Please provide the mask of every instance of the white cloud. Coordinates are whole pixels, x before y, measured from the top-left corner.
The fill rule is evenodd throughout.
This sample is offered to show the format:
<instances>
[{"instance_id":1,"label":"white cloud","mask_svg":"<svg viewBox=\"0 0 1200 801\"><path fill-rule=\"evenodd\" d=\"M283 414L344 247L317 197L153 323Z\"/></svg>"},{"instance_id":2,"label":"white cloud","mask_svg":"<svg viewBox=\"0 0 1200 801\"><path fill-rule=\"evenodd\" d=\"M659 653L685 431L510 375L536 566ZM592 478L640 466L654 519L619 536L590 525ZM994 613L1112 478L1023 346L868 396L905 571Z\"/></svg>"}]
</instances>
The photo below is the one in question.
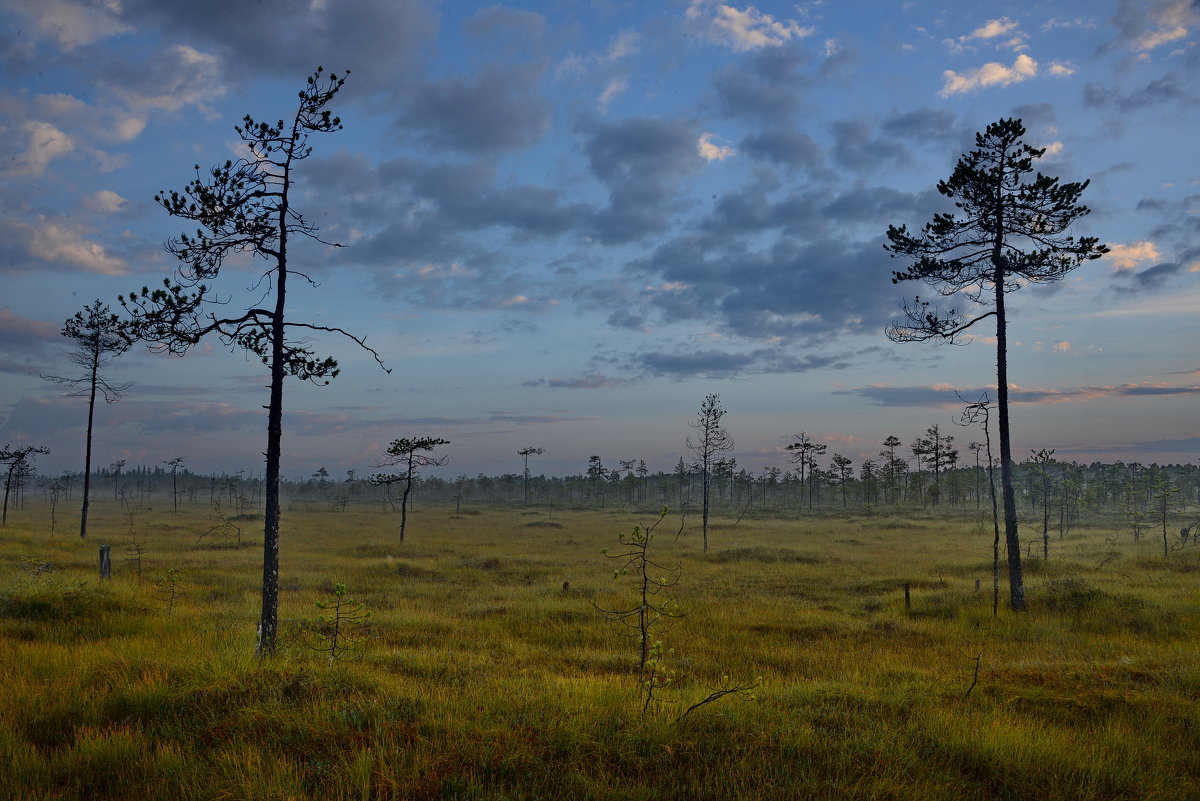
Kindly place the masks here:
<instances>
[{"instance_id":1,"label":"white cloud","mask_svg":"<svg viewBox=\"0 0 1200 801\"><path fill-rule=\"evenodd\" d=\"M1049 160L1053 160L1059 157L1062 153L1064 149L1064 144L1060 141L1055 141L1044 145L1044 151L1042 158Z\"/></svg>"},{"instance_id":2,"label":"white cloud","mask_svg":"<svg viewBox=\"0 0 1200 801\"><path fill-rule=\"evenodd\" d=\"M607 53L607 60L615 61L638 52L641 45L641 35L631 30L622 30L609 46Z\"/></svg>"},{"instance_id":3,"label":"white cloud","mask_svg":"<svg viewBox=\"0 0 1200 801\"><path fill-rule=\"evenodd\" d=\"M628 80L623 77L618 77L610 80L598 99L598 104L602 113L607 113L609 106L614 99L627 90L628 86Z\"/></svg>"},{"instance_id":4,"label":"white cloud","mask_svg":"<svg viewBox=\"0 0 1200 801\"><path fill-rule=\"evenodd\" d=\"M116 192L105 189L96 192L85 199L84 203L86 208L95 213L104 214L114 214L120 212L128 205L128 201Z\"/></svg>"},{"instance_id":5,"label":"white cloud","mask_svg":"<svg viewBox=\"0 0 1200 801\"><path fill-rule=\"evenodd\" d=\"M73 139L53 125L46 122L31 120L21 125L21 129L28 137L26 150L11 160L7 172L17 175L42 175L50 162L75 150L76 145Z\"/></svg>"},{"instance_id":6,"label":"white cloud","mask_svg":"<svg viewBox=\"0 0 1200 801\"><path fill-rule=\"evenodd\" d=\"M1010 84L1023 81L1036 76L1038 67L1037 62L1028 55L1020 54L1009 68L997 62L990 62L977 69L967 71L961 74L951 70L944 71L943 75L945 82L939 96L946 97L992 86L1006 86Z\"/></svg>"},{"instance_id":7,"label":"white cloud","mask_svg":"<svg viewBox=\"0 0 1200 801\"><path fill-rule=\"evenodd\" d=\"M1142 32L1129 43L1131 48L1144 54L1163 45L1178 41L1187 37L1191 29L1200 24L1200 15L1195 6L1193 0L1170 0L1166 3L1148 4L1145 10L1149 29Z\"/></svg>"},{"instance_id":8,"label":"white cloud","mask_svg":"<svg viewBox=\"0 0 1200 801\"><path fill-rule=\"evenodd\" d=\"M1131 270L1144 263L1161 260L1160 252L1155 244L1149 241L1137 241L1127 244L1109 244L1110 252L1102 257L1113 266L1114 272L1120 273Z\"/></svg>"},{"instance_id":9,"label":"white cloud","mask_svg":"<svg viewBox=\"0 0 1200 801\"><path fill-rule=\"evenodd\" d=\"M157 79L157 83L138 86L124 84L113 86L113 91L136 110L151 109L172 112L189 105L203 106L207 102L224 96L225 89L220 79L220 64L215 56L197 50L187 45L174 45L158 55L156 62L145 73Z\"/></svg>"},{"instance_id":10,"label":"white cloud","mask_svg":"<svg viewBox=\"0 0 1200 801\"><path fill-rule=\"evenodd\" d=\"M0 220L0 234L6 242L16 245L31 259L46 263L53 267L70 269L111 276L128 274L129 270L124 261L108 253L103 245L89 240L86 232L82 227L67 221L39 216L31 223L11 218ZM22 270L29 269L33 266L16 262L12 266Z\"/></svg>"},{"instance_id":11,"label":"white cloud","mask_svg":"<svg viewBox=\"0 0 1200 801\"><path fill-rule=\"evenodd\" d=\"M37 30L42 36L53 39L62 50L69 51L80 45L85 45L130 30L127 26L117 20L116 15L120 13L120 3L116 0L99 0L95 2L78 2L74 0L38 0L38 2L14 4L16 9L34 21Z\"/></svg>"},{"instance_id":12,"label":"white cloud","mask_svg":"<svg viewBox=\"0 0 1200 801\"><path fill-rule=\"evenodd\" d=\"M711 141L715 134L709 133L703 133L699 139L697 145L697 151L700 156L707 161L720 161L730 157L736 154L736 150L732 147L719 145L715 144Z\"/></svg>"},{"instance_id":13,"label":"white cloud","mask_svg":"<svg viewBox=\"0 0 1200 801\"><path fill-rule=\"evenodd\" d=\"M1076 69L1072 64L1056 61L1051 63L1049 70L1050 74L1056 77L1066 77L1075 74Z\"/></svg>"},{"instance_id":14,"label":"white cloud","mask_svg":"<svg viewBox=\"0 0 1200 801\"><path fill-rule=\"evenodd\" d=\"M751 6L740 10L728 4L715 4L710 0L692 0L685 16L690 20L700 21L706 27L705 33L710 40L739 52L780 45L794 38L803 38L815 32L815 28L802 26L794 20L780 20Z\"/></svg>"},{"instance_id":15,"label":"white cloud","mask_svg":"<svg viewBox=\"0 0 1200 801\"><path fill-rule=\"evenodd\" d=\"M980 39L985 40L997 38L1017 28L1018 23L1006 17L999 18L1001 19L990 20L984 25L976 29L961 39Z\"/></svg>"}]
</instances>

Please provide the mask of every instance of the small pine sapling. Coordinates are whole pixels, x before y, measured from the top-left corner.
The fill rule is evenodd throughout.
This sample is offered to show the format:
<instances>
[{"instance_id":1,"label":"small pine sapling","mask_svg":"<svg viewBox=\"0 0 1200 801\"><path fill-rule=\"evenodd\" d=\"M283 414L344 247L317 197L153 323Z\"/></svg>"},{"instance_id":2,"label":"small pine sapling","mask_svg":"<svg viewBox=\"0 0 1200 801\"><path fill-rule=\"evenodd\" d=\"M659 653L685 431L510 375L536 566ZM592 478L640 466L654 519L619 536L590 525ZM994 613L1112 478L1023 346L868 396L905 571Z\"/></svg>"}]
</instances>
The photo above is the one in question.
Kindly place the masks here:
<instances>
[{"instance_id":1,"label":"small pine sapling","mask_svg":"<svg viewBox=\"0 0 1200 801\"><path fill-rule=\"evenodd\" d=\"M318 608L327 613L319 615L316 633L318 641L310 647L315 651L327 654L328 661L333 662L349 658L360 648L363 639L362 628L372 614L363 604L347 598L347 586L338 582L334 587L334 599L317 603Z\"/></svg>"},{"instance_id":2,"label":"small pine sapling","mask_svg":"<svg viewBox=\"0 0 1200 801\"><path fill-rule=\"evenodd\" d=\"M619 565L613 570L614 581L631 574L634 578L636 601L613 609L605 608L593 601L593 606L607 619L619 622L631 629L630 635L638 644L637 674L642 702L641 709L644 715L656 697L656 692L674 682L674 673L665 665L665 659L671 652L665 649L657 634L668 621L682 617L683 612L672 596L672 589L678 582L679 566L668 567L651 559L650 550L656 529L669 513L665 507L656 521L648 526L635 525L630 533L619 535L620 548L615 553L606 548L601 553Z\"/></svg>"},{"instance_id":3,"label":"small pine sapling","mask_svg":"<svg viewBox=\"0 0 1200 801\"><path fill-rule=\"evenodd\" d=\"M620 565L613 572L614 580L632 575L636 596L634 604L614 609L603 608L593 600L593 606L608 619L620 622L631 629L631 636L638 644L638 681L641 715L647 714L653 704L662 700L660 692L678 683L679 675L668 663L675 650L665 646L659 634L670 620L683 617L683 612L673 595L673 588L679 583L679 566L667 567L650 558L650 550L655 531L670 512L665 507L655 522L648 526L634 526L630 534L619 536L620 548L614 553L605 548L602 553ZM761 676L749 682L734 682L727 675L722 678L721 686L687 708L675 720L680 720L697 709L727 696L734 695L749 700L755 697L753 692L762 682Z\"/></svg>"},{"instance_id":4,"label":"small pine sapling","mask_svg":"<svg viewBox=\"0 0 1200 801\"><path fill-rule=\"evenodd\" d=\"M168 612L172 612L177 602L183 596L185 589L179 577L179 571L172 567L154 586L154 598L164 604Z\"/></svg>"}]
</instances>

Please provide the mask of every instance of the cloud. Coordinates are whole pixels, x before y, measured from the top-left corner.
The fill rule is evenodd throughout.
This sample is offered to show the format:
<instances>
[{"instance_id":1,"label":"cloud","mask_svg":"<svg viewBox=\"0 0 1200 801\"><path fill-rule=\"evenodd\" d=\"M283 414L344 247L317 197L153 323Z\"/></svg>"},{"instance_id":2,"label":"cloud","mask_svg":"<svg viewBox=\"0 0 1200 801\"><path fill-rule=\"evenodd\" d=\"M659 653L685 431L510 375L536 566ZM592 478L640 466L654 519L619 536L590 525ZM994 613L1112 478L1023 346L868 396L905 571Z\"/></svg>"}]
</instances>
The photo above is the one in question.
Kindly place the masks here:
<instances>
[{"instance_id":1,"label":"cloud","mask_svg":"<svg viewBox=\"0 0 1200 801\"><path fill-rule=\"evenodd\" d=\"M629 383L622 379L613 378L598 372L592 372L573 378L561 378L557 377L533 379L523 382L523 386L532 387L544 387L556 389L562 388L571 389L598 389L611 388L624 385Z\"/></svg>"},{"instance_id":2,"label":"cloud","mask_svg":"<svg viewBox=\"0 0 1200 801\"><path fill-rule=\"evenodd\" d=\"M5 172L15 176L41 176L52 161L73 152L77 146L73 139L50 123L33 120L21 123L19 130L25 135L27 144L24 150L6 161Z\"/></svg>"},{"instance_id":3,"label":"cloud","mask_svg":"<svg viewBox=\"0 0 1200 801\"><path fill-rule=\"evenodd\" d=\"M944 84L939 96L947 97L993 86L1002 87L1029 79L1036 76L1038 67L1037 62L1027 54L1019 54L1009 68L997 62L990 62L977 69L969 70L961 74L949 69L943 72Z\"/></svg>"},{"instance_id":4,"label":"cloud","mask_svg":"<svg viewBox=\"0 0 1200 801\"><path fill-rule=\"evenodd\" d=\"M736 154L737 151L731 147L714 144L711 140L717 135L707 132L701 135L697 143L697 153L706 161L722 161Z\"/></svg>"},{"instance_id":5,"label":"cloud","mask_svg":"<svg viewBox=\"0 0 1200 801\"><path fill-rule=\"evenodd\" d=\"M833 159L843 166L858 170L875 172L883 165L903 164L911 160L906 148L893 138L875 135L873 124L865 120L858 119L833 122L830 126L835 144L832 150Z\"/></svg>"},{"instance_id":6,"label":"cloud","mask_svg":"<svg viewBox=\"0 0 1200 801\"><path fill-rule=\"evenodd\" d=\"M628 79L624 76L611 79L597 100L597 105L602 113L607 113L609 106L619 95L624 93L628 88Z\"/></svg>"},{"instance_id":7,"label":"cloud","mask_svg":"<svg viewBox=\"0 0 1200 801\"><path fill-rule=\"evenodd\" d=\"M955 113L948 109L937 109L926 106L906 112L894 114L883 121L880 126L881 132L895 138L901 138L941 148L958 145L965 135L964 131L958 126Z\"/></svg>"},{"instance_id":8,"label":"cloud","mask_svg":"<svg viewBox=\"0 0 1200 801\"><path fill-rule=\"evenodd\" d=\"M627 242L670 229L669 212L675 210L674 202L684 178L700 169L705 162L695 147L700 136L691 122L642 117L611 123L592 124L584 149L593 173L609 190L609 206L598 213L594 221L596 235L606 243Z\"/></svg>"},{"instance_id":9,"label":"cloud","mask_svg":"<svg viewBox=\"0 0 1200 801\"><path fill-rule=\"evenodd\" d=\"M53 345L62 343L61 324L28 318L18 314L9 307L0 307L0 371L24 375L33 375L46 370Z\"/></svg>"},{"instance_id":10,"label":"cloud","mask_svg":"<svg viewBox=\"0 0 1200 801\"><path fill-rule=\"evenodd\" d=\"M1129 271L1146 262L1158 260L1161 256L1157 246L1153 243L1148 241L1138 241L1127 244L1113 243L1109 245L1110 251L1102 259L1112 265L1114 273L1121 273Z\"/></svg>"},{"instance_id":11,"label":"cloud","mask_svg":"<svg viewBox=\"0 0 1200 801\"><path fill-rule=\"evenodd\" d=\"M710 41L739 52L779 46L791 40L810 36L815 32L815 28L802 26L794 20L779 20L751 5L741 9L711 0L692 0L685 15L688 20L698 25L704 36Z\"/></svg>"},{"instance_id":12,"label":"cloud","mask_svg":"<svg viewBox=\"0 0 1200 801\"><path fill-rule=\"evenodd\" d=\"M1200 24L1200 10L1193 0L1120 0L1113 20L1119 32L1118 43L1125 48L1136 52L1147 53L1167 44L1180 41L1188 37L1191 30Z\"/></svg>"},{"instance_id":13,"label":"cloud","mask_svg":"<svg viewBox=\"0 0 1200 801\"><path fill-rule=\"evenodd\" d=\"M1110 86L1088 83L1084 88L1084 100L1087 105L1096 108L1112 107L1125 112L1130 112L1171 102L1190 104L1195 100L1181 85L1180 80L1174 72L1168 72L1161 77L1151 80L1143 88L1127 92L1122 92Z\"/></svg>"},{"instance_id":14,"label":"cloud","mask_svg":"<svg viewBox=\"0 0 1200 801\"><path fill-rule=\"evenodd\" d=\"M990 20L982 26L960 38L960 41L979 40L991 40L1004 35L1018 28L1018 23L1006 17Z\"/></svg>"},{"instance_id":15,"label":"cloud","mask_svg":"<svg viewBox=\"0 0 1200 801\"><path fill-rule=\"evenodd\" d=\"M105 189L96 192L83 199L84 206L93 213L110 215L119 213L128 207L128 200L112 190Z\"/></svg>"},{"instance_id":16,"label":"cloud","mask_svg":"<svg viewBox=\"0 0 1200 801\"><path fill-rule=\"evenodd\" d=\"M986 394L995 401L997 387L960 387L944 384L928 386L900 386L874 384L846 390L837 390L834 394L856 396L864 399L873 405L887 407L961 408L964 404L962 398L972 401ZM1088 386L1071 389L1031 388L1009 387L1009 403L1016 404L1059 403L1083 401L1170 395L1200 395L1200 386L1173 386L1161 383L1144 382L1105 386Z\"/></svg>"},{"instance_id":17,"label":"cloud","mask_svg":"<svg viewBox=\"0 0 1200 801\"><path fill-rule=\"evenodd\" d=\"M401 118L399 131L417 131L420 141L435 150L453 150L468 154L492 154L523 149L534 145L550 128L550 106L538 89L545 69L539 65L522 64L514 65L488 64L475 73L434 80L421 86L413 94Z\"/></svg>"},{"instance_id":18,"label":"cloud","mask_svg":"<svg viewBox=\"0 0 1200 801\"><path fill-rule=\"evenodd\" d=\"M208 104L223 97L226 92L220 60L214 55L185 44L177 44L159 50L149 58L136 63L128 62L115 65L98 76L110 91L136 112L142 113L152 110L171 113L188 106L196 106L207 112Z\"/></svg>"},{"instance_id":19,"label":"cloud","mask_svg":"<svg viewBox=\"0 0 1200 801\"><path fill-rule=\"evenodd\" d=\"M667 377L679 380L687 378L724 378L747 374L762 374L801 373L819 369L842 369L849 366L852 353L796 356L781 347L769 347L742 352L715 350L683 350L676 352L651 351L635 354L632 358L632 365L641 372L656 377Z\"/></svg>"},{"instance_id":20,"label":"cloud","mask_svg":"<svg viewBox=\"0 0 1200 801\"><path fill-rule=\"evenodd\" d=\"M420 57L437 35L437 13L424 0L339 0L300 7L292 0L207 0L203 4L181 0L123 0L119 5L121 22L145 31L156 29L171 41L187 40L219 57L226 74L239 81L238 76L268 74L294 81L298 75L307 75L317 63L339 73L350 67L354 72L343 93L348 98L379 92L394 93L420 78ZM347 43L352 43L352 51L347 53Z\"/></svg>"},{"instance_id":21,"label":"cloud","mask_svg":"<svg viewBox=\"0 0 1200 801\"><path fill-rule=\"evenodd\" d=\"M754 134L749 135L739 143L739 148L754 159L793 169L803 169L812 174L824 173L825 169L824 152L822 148L809 134L789 128L779 127L771 127Z\"/></svg>"},{"instance_id":22,"label":"cloud","mask_svg":"<svg viewBox=\"0 0 1200 801\"><path fill-rule=\"evenodd\" d=\"M1050 63L1049 71L1052 76L1059 77L1068 77L1075 74L1077 70L1072 64L1064 62L1055 61Z\"/></svg>"},{"instance_id":23,"label":"cloud","mask_svg":"<svg viewBox=\"0 0 1200 801\"><path fill-rule=\"evenodd\" d=\"M128 31L129 27L119 20L120 4L113 2L76 2L72 0L40 0L35 3L20 3L10 5L10 9L23 14L33 21L37 31L41 36L52 39L64 52Z\"/></svg>"},{"instance_id":24,"label":"cloud","mask_svg":"<svg viewBox=\"0 0 1200 801\"><path fill-rule=\"evenodd\" d=\"M785 46L758 51L743 60L719 70L712 78L719 109L727 117L755 119L775 124L794 115L801 107L801 92L811 81L800 72L809 60L798 46Z\"/></svg>"},{"instance_id":25,"label":"cloud","mask_svg":"<svg viewBox=\"0 0 1200 801\"><path fill-rule=\"evenodd\" d=\"M31 259L58 269L73 270L112 276L128 274L129 270L124 260L110 254L104 246L89 239L89 233L79 225L69 221L39 216L31 223L11 218L0 219L0 240L4 249L11 249L14 255L0 261L0 272L26 272L37 268L26 261Z\"/></svg>"}]
</instances>

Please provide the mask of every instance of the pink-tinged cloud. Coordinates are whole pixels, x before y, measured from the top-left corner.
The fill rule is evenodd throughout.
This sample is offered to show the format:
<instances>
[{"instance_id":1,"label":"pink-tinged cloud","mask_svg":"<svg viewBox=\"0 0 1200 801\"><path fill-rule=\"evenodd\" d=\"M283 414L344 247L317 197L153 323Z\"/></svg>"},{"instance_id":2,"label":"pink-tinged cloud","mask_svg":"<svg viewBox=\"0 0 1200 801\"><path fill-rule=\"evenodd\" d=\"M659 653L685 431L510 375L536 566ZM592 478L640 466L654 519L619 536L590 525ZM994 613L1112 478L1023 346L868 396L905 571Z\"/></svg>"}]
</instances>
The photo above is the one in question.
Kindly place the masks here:
<instances>
[{"instance_id":1,"label":"pink-tinged cloud","mask_svg":"<svg viewBox=\"0 0 1200 801\"><path fill-rule=\"evenodd\" d=\"M838 391L834 394L855 395L865 399L874 405L890 407L915 407L954 408L963 406L964 402L974 402L985 394L994 402L997 396L995 384L985 387L910 386L870 385L866 387ZM1068 390L1048 388L1030 388L1010 387L1008 395L1010 404L1050 404L1133 397L1175 395L1200 395L1200 386L1174 386L1162 383L1143 382L1109 386L1091 386Z\"/></svg>"},{"instance_id":2,"label":"pink-tinged cloud","mask_svg":"<svg viewBox=\"0 0 1200 801\"><path fill-rule=\"evenodd\" d=\"M947 69L943 74L944 84L939 96L947 97L993 86L1002 87L1029 79L1036 76L1038 69L1037 61L1025 54L1019 54L1010 67L996 62L990 62L979 68L960 73Z\"/></svg>"}]
</instances>

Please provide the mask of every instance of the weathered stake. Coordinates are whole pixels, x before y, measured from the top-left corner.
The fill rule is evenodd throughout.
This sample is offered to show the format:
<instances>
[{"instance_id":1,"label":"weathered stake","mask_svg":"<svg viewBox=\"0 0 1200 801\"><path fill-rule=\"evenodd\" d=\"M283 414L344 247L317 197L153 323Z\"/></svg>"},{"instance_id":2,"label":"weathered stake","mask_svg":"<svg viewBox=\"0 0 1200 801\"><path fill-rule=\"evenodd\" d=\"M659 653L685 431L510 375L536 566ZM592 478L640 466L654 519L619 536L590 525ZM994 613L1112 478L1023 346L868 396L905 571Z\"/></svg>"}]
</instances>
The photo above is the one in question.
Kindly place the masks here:
<instances>
[{"instance_id":1,"label":"weathered stake","mask_svg":"<svg viewBox=\"0 0 1200 801\"><path fill-rule=\"evenodd\" d=\"M107 580L111 578L111 570L110 545L104 544L99 547L99 572L101 580Z\"/></svg>"}]
</instances>

